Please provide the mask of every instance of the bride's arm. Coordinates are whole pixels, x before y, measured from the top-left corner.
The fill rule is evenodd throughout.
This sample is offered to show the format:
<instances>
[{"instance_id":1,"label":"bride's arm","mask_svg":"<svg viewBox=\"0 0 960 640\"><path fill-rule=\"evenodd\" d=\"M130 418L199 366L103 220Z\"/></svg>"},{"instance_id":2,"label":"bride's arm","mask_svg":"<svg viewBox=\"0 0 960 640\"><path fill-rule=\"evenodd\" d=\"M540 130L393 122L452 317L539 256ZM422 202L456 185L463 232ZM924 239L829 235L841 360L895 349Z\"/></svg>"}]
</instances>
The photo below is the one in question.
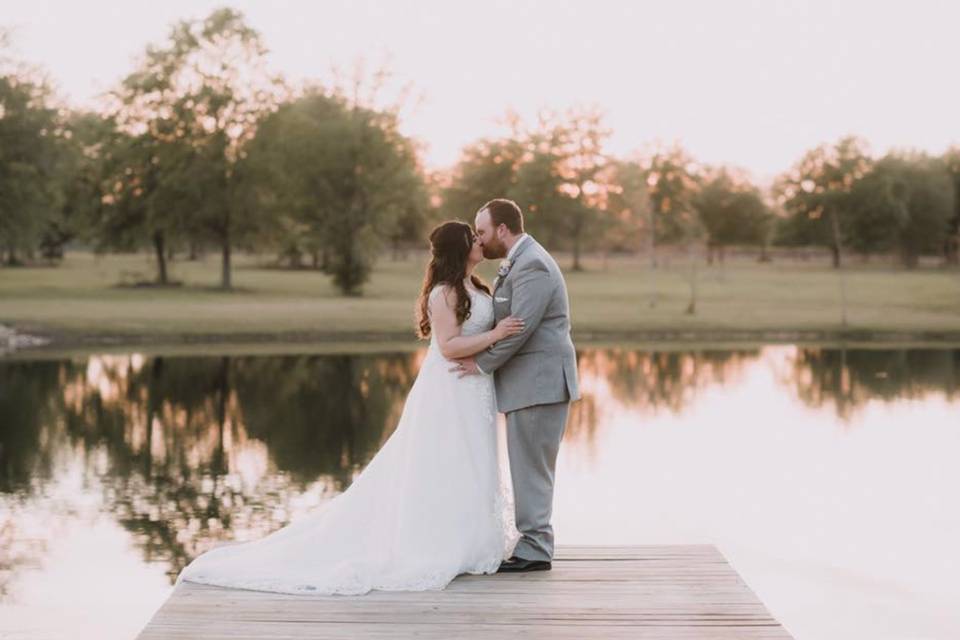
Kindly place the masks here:
<instances>
[{"instance_id":1,"label":"bride's arm","mask_svg":"<svg viewBox=\"0 0 960 640\"><path fill-rule=\"evenodd\" d=\"M514 318L505 318L492 329L483 333L467 336L461 335L461 326L456 319L456 291L446 286L439 295L432 296L429 305L431 321L431 329L435 336L442 355L448 359L464 358L479 353L505 337L519 333L523 328L522 320Z\"/></svg>"}]
</instances>

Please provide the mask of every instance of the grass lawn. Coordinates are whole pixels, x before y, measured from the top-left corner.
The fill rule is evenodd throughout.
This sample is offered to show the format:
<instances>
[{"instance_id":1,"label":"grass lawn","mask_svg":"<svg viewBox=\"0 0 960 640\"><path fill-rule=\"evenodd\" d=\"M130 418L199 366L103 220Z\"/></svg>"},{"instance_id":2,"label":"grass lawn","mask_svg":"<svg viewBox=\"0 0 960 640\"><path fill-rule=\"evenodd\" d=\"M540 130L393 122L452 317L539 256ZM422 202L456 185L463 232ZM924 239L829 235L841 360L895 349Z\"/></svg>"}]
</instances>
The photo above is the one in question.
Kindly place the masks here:
<instances>
[{"instance_id":1,"label":"grass lawn","mask_svg":"<svg viewBox=\"0 0 960 640\"><path fill-rule=\"evenodd\" d=\"M59 267L0 268L0 322L24 331L51 334L66 342L114 337L124 340L244 339L412 339L413 307L422 275L423 255L413 255L404 261L381 260L362 297L341 297L324 274L313 271L292 271L264 267L265 261L252 256L237 256L233 292L218 291L219 261L215 253L198 262L177 261L171 265L172 277L185 283L179 288L139 288L115 286L134 272L150 279L154 265L147 254L97 257L85 252L72 252ZM848 295L848 328L842 328L838 273L825 264L734 261L723 267L699 267L697 313L684 313L690 298L689 269L680 263L652 270L633 259L612 259L606 269L599 259L590 259L584 272L567 272L575 335L584 338L624 338L652 333L687 336L813 332L838 335L866 332L960 336L960 271L933 267L909 271L881 265L856 265L845 271ZM480 273L491 282L495 265L483 264Z\"/></svg>"}]
</instances>

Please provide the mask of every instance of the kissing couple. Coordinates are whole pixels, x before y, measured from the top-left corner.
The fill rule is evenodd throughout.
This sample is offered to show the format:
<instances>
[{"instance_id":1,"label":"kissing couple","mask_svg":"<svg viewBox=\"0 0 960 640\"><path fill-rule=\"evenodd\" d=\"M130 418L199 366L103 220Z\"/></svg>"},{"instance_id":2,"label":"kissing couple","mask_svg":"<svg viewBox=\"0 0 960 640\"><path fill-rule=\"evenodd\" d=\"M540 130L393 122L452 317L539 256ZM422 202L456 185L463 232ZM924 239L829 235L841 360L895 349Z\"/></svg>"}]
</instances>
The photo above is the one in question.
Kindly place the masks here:
<instances>
[{"instance_id":1,"label":"kissing couple","mask_svg":"<svg viewBox=\"0 0 960 640\"><path fill-rule=\"evenodd\" d=\"M395 430L349 488L312 512L258 540L217 546L196 558L181 571L177 580L236 588L296 594L357 595L373 590L417 591L443 589L456 575L549 570L555 549L551 522L555 465L571 402L579 398L576 355L570 336L569 300L564 278L555 260L524 228L523 212L511 199L491 199L475 214L475 228L455 220L438 225L429 236L431 254L417 306L417 333L430 343ZM515 516L510 517L508 492L501 482L498 463L496 413L504 413ZM503 259L491 289L473 271L483 259Z\"/></svg>"}]
</instances>

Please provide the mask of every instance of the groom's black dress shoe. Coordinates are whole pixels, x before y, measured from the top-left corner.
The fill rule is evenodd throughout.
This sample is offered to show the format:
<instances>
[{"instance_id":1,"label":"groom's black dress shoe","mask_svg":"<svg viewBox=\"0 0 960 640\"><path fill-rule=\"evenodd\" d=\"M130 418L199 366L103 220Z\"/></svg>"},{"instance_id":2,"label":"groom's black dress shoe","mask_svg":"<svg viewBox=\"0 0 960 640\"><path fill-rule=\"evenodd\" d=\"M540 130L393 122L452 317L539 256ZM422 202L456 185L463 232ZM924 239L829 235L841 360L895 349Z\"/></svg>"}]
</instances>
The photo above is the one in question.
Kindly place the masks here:
<instances>
[{"instance_id":1,"label":"groom's black dress shoe","mask_svg":"<svg viewBox=\"0 0 960 640\"><path fill-rule=\"evenodd\" d=\"M514 556L502 562L497 573L540 571L551 570L552 566L551 561L539 560L532 560L521 558Z\"/></svg>"}]
</instances>

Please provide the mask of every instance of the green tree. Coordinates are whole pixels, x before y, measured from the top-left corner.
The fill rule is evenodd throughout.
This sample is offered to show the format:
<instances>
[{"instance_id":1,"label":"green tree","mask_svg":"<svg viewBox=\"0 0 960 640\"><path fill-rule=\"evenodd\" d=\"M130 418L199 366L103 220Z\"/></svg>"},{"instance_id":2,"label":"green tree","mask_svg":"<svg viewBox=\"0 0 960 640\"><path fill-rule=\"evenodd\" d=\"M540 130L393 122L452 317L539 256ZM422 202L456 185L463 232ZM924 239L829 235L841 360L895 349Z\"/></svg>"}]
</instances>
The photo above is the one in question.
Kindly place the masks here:
<instances>
[{"instance_id":1,"label":"green tree","mask_svg":"<svg viewBox=\"0 0 960 640\"><path fill-rule=\"evenodd\" d=\"M949 225L947 238L944 244L944 257L948 264L960 264L960 147L954 146L943 155L943 164L952 181L954 194L954 210Z\"/></svg>"},{"instance_id":2,"label":"green tree","mask_svg":"<svg viewBox=\"0 0 960 640\"><path fill-rule=\"evenodd\" d=\"M637 252L644 250L650 267L645 270L645 276L649 308L657 305L655 258L655 245L653 216L646 171L639 161L612 160L608 166L606 181L609 186L607 205L607 218L609 223L605 232L608 249Z\"/></svg>"},{"instance_id":3,"label":"green tree","mask_svg":"<svg viewBox=\"0 0 960 640\"><path fill-rule=\"evenodd\" d=\"M388 239L391 246L393 259L397 260L406 255L405 246L413 245L422 246L428 232L428 224L436 219L435 211L430 208L428 186L421 172L414 171L407 174L410 179L408 183L409 193L403 195L397 207L392 210L383 228L383 235Z\"/></svg>"},{"instance_id":4,"label":"green tree","mask_svg":"<svg viewBox=\"0 0 960 640\"><path fill-rule=\"evenodd\" d=\"M89 230L100 217L104 193L103 170L103 153L112 134L111 123L99 114L91 112L73 112L68 114L58 156L57 178L58 182L59 206L52 210L40 240L40 248L46 258L53 260L62 257L65 245L75 238L95 237Z\"/></svg>"},{"instance_id":5,"label":"green tree","mask_svg":"<svg viewBox=\"0 0 960 640\"><path fill-rule=\"evenodd\" d=\"M762 245L766 242L772 221L772 213L764 201L761 192L748 181L744 175L735 173L725 168L712 171L701 189L693 198L693 204L707 233L708 262L713 262L713 256L716 251L722 263L724 255L724 248L729 245Z\"/></svg>"},{"instance_id":6,"label":"green tree","mask_svg":"<svg viewBox=\"0 0 960 640\"><path fill-rule=\"evenodd\" d=\"M32 255L48 225L52 211L58 206L59 198L57 175L63 125L60 111L54 104L54 96L49 84L25 71L11 68L3 70L0 80L0 247L6 251L4 262L8 265L19 264L21 254Z\"/></svg>"},{"instance_id":7,"label":"green tree","mask_svg":"<svg viewBox=\"0 0 960 640\"><path fill-rule=\"evenodd\" d=\"M833 267L838 270L838 280L841 302L841 325L846 326L848 318L846 276L842 269L843 255L852 218L857 208L855 204L856 196L851 193L856 182L864 177L870 169L872 160L867 153L865 141L850 135L831 145L822 145L806 153L796 165L776 180L773 190L779 204L787 214L778 230L778 241L784 244L823 244L831 249Z\"/></svg>"},{"instance_id":8,"label":"green tree","mask_svg":"<svg viewBox=\"0 0 960 640\"><path fill-rule=\"evenodd\" d=\"M915 267L921 254L942 253L956 209L953 182L941 159L929 157L923 154L890 154L875 163L870 172L855 183L850 195L852 203L850 215L846 225L850 246L865 253L878 250L897 250L905 267Z\"/></svg>"},{"instance_id":9,"label":"green tree","mask_svg":"<svg viewBox=\"0 0 960 640\"><path fill-rule=\"evenodd\" d=\"M609 185L605 179L608 160L603 148L612 131L604 125L602 114L599 110L590 108L576 108L568 111L553 125L555 153L560 159L559 174L563 181L559 190L571 196L575 202L566 214L567 227L573 250L573 271L582 270L581 255L585 245L602 236L605 229L610 226L606 213Z\"/></svg>"},{"instance_id":10,"label":"green tree","mask_svg":"<svg viewBox=\"0 0 960 640\"><path fill-rule=\"evenodd\" d=\"M706 232L694 206L694 200L701 186L702 179L700 167L682 147L675 145L671 147L656 150L643 161L647 182L652 218L654 239L657 244L665 243L682 244L687 249L689 269L690 298L686 310L687 314L695 314L698 296L697 248Z\"/></svg>"},{"instance_id":11,"label":"green tree","mask_svg":"<svg viewBox=\"0 0 960 640\"><path fill-rule=\"evenodd\" d=\"M602 114L595 109L575 108L562 112L542 111L534 124L524 123L517 115L508 113L505 119L510 133L505 139L483 140L465 149L461 160L451 173L441 195L441 211L449 217L470 217L486 201L495 197L507 197L515 200L526 213L526 227L553 248L568 247L573 251L573 270L582 269L582 251L603 236L608 185L605 180L607 160L602 148L610 133L602 121Z\"/></svg>"},{"instance_id":12,"label":"green tree","mask_svg":"<svg viewBox=\"0 0 960 640\"><path fill-rule=\"evenodd\" d=\"M570 236L570 222L579 204L571 194L563 190L564 181L559 172L559 167L562 160L552 149L544 148L527 154L526 160L517 171L516 184L504 195L516 201L525 213L525 228L534 235L543 239L547 246L554 248L568 247Z\"/></svg>"},{"instance_id":13,"label":"green tree","mask_svg":"<svg viewBox=\"0 0 960 640\"><path fill-rule=\"evenodd\" d=\"M439 177L440 214L442 218L467 220L471 222L476 211L486 202L495 197L508 197L515 189L518 182L518 173L524 153L522 141L511 138L499 139L483 139L464 148L460 159L450 173Z\"/></svg>"},{"instance_id":14,"label":"green tree","mask_svg":"<svg viewBox=\"0 0 960 640\"><path fill-rule=\"evenodd\" d=\"M646 173L650 204L653 216L655 242L665 244L683 242L692 235L696 235L697 220L693 202L695 196L700 187L699 167L690 155L679 145L656 150L643 161L643 166Z\"/></svg>"},{"instance_id":15,"label":"green tree","mask_svg":"<svg viewBox=\"0 0 960 640\"><path fill-rule=\"evenodd\" d=\"M521 130L518 120L513 120L514 133L502 139L484 139L468 146L462 152L461 159L450 173L441 176L440 213L442 218L472 221L473 216L484 203L497 196L514 199L525 213L525 228L552 247L566 246L567 240L565 225L568 211L574 204L573 198L559 190L564 181L558 173L561 159L549 142L538 143L539 136L546 135L541 132L533 135Z\"/></svg>"},{"instance_id":16,"label":"green tree","mask_svg":"<svg viewBox=\"0 0 960 640\"><path fill-rule=\"evenodd\" d=\"M607 209L611 222L608 232L608 241L613 248L621 250L637 251L645 247L651 255L654 238L652 231L652 209L646 171L639 161L613 160L609 163L607 174L604 180L608 185Z\"/></svg>"},{"instance_id":17,"label":"green tree","mask_svg":"<svg viewBox=\"0 0 960 640\"><path fill-rule=\"evenodd\" d=\"M207 237L221 247L221 286L228 290L232 285L232 249L255 235L267 221L259 217L248 185L250 176L243 165L244 147L254 136L261 119L275 108L288 92L281 79L265 70L265 48L258 33L246 24L241 13L230 9L218 9L202 20L177 22L163 46L149 46L137 70L127 76L113 93L114 105L112 115L121 129L130 138L128 167L119 166L121 176L134 174L139 182L133 189L135 198L143 198L141 219L155 222L148 226L158 255L170 229L184 235ZM166 279L161 264L161 281Z\"/></svg>"},{"instance_id":18,"label":"green tree","mask_svg":"<svg viewBox=\"0 0 960 640\"><path fill-rule=\"evenodd\" d=\"M785 244L820 244L830 247L834 268L840 268L842 261L842 253L845 243L844 231L854 208L850 193L855 183L869 171L872 161L866 150L866 142L849 135L832 145L822 145L806 153L801 160L775 182L774 191L779 203L788 214L778 230L778 242Z\"/></svg>"},{"instance_id":19,"label":"green tree","mask_svg":"<svg viewBox=\"0 0 960 640\"><path fill-rule=\"evenodd\" d=\"M426 189L414 142L399 133L397 114L390 110L375 110L352 102L344 96L314 89L295 101L285 104L264 120L259 134L250 146L248 159L252 172L266 178L260 182L258 198L267 200L274 207L285 212L286 227L300 227L307 230L326 256L326 266L338 287L346 294L359 294L363 283L367 280L380 247L397 234L407 233L428 208Z\"/></svg>"},{"instance_id":20,"label":"green tree","mask_svg":"<svg viewBox=\"0 0 960 640\"><path fill-rule=\"evenodd\" d=\"M162 286L170 283L167 260L171 239L181 236L186 232L189 207L184 205L181 193L192 183L183 183L170 179L178 146L186 146L181 143L165 142L148 131L137 135L125 132L114 125L104 144L102 151L102 190L101 206L94 209L93 234L98 251L115 250L135 250L146 240L153 249L157 267L156 282Z\"/></svg>"}]
</instances>

